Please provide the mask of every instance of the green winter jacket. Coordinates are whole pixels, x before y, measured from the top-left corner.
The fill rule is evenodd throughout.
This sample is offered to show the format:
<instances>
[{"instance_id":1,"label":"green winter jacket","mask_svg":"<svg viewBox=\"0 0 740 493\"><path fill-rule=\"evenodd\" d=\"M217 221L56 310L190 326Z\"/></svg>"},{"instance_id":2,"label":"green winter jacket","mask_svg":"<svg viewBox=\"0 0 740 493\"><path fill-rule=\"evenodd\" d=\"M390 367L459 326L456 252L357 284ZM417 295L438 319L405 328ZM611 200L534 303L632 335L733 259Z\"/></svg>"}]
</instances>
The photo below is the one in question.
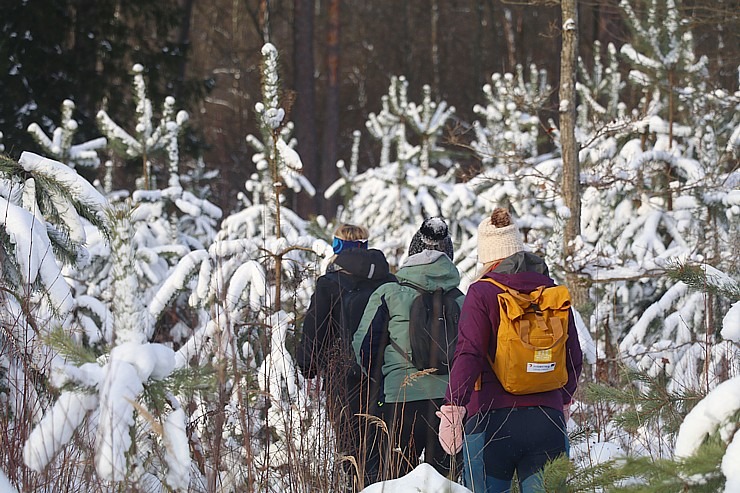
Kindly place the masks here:
<instances>
[{"instance_id":1,"label":"green winter jacket","mask_svg":"<svg viewBox=\"0 0 740 493\"><path fill-rule=\"evenodd\" d=\"M458 287L461 278L457 268L444 253L427 250L408 258L396 274L398 283L392 282L382 285L371 295L358 328L353 339L353 348L358 361L365 371L374 378L383 377L385 402L404 402L443 398L448 384L448 375L425 374L412 376L419 371L393 347L388 342L388 336L399 346L411 354L408 329L411 304L419 293L416 289L399 283L409 283L428 291L433 291L441 287L446 291ZM457 302L461 307L465 296L459 296Z\"/></svg>"}]
</instances>

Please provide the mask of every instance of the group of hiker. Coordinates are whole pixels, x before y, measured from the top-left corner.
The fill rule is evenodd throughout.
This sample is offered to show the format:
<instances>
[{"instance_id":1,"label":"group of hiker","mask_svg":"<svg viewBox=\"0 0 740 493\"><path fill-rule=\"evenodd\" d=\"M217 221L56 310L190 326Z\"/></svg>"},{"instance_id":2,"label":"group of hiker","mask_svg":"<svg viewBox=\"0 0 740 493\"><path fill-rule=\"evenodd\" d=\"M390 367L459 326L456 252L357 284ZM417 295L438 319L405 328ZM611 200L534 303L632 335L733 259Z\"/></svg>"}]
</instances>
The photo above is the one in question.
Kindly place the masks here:
<instances>
[{"instance_id":1,"label":"group of hiker","mask_svg":"<svg viewBox=\"0 0 740 493\"><path fill-rule=\"evenodd\" d=\"M497 208L479 224L477 250L481 271L464 295L459 288L461 278L454 261L453 245L446 222L441 217L426 218L410 242L405 260L394 274L381 250L369 248L369 233L364 227L344 223L333 233L334 256L325 274L319 278L304 321L295 359L304 377L320 383L315 387L323 389L339 452L354 459L357 474L351 489L406 475L422 461L430 464L441 474L454 480L462 473L463 483L475 493L509 492L515 477L522 493L543 492L541 470L548 461L568 453L567 420L581 370L582 356L567 288L555 284L543 259L527 251L521 233L507 209Z\"/></svg>"}]
</instances>

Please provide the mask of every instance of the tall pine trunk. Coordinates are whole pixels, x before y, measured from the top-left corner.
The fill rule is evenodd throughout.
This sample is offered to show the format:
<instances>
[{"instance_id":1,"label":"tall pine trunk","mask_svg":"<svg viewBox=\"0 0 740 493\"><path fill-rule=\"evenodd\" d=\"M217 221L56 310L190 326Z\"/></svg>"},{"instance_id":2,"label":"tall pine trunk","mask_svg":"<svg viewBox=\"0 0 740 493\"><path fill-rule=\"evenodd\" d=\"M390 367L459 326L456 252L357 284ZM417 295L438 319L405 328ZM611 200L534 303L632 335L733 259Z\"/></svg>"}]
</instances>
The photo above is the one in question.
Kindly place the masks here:
<instances>
[{"instance_id":1,"label":"tall pine trunk","mask_svg":"<svg viewBox=\"0 0 740 493\"><path fill-rule=\"evenodd\" d=\"M578 144L575 138L576 106L576 72L578 37L578 23L577 0L561 0L562 22L562 39L559 95L560 105L560 129L563 166L562 189L564 203L568 207L570 214L565 223L563 239L563 249L566 266L570 263L567 259L574 255L574 241L580 234L581 203L580 190L580 169L578 157ZM573 294L575 307L583 306L587 300L587 289L572 268L566 267L566 279L567 283Z\"/></svg>"},{"instance_id":2,"label":"tall pine trunk","mask_svg":"<svg viewBox=\"0 0 740 493\"><path fill-rule=\"evenodd\" d=\"M314 41L314 0L294 0L294 72L295 76L294 85L296 96L291 118L295 125L295 134L297 141L297 150L303 164L303 173L320 192L324 191L321 185L321 170L317 164L318 148L316 125ZM311 197L307 194L298 194L298 210L309 211L313 212L317 210L319 193L315 197Z\"/></svg>"},{"instance_id":3,"label":"tall pine trunk","mask_svg":"<svg viewBox=\"0 0 740 493\"><path fill-rule=\"evenodd\" d=\"M190 50L190 36L192 15L194 4L194 0L185 0L182 5L182 18L178 38L178 44L189 52ZM179 99L182 95L185 78L186 78L188 56L183 56L180 64L178 78L176 82L175 91L175 96Z\"/></svg>"},{"instance_id":4,"label":"tall pine trunk","mask_svg":"<svg viewBox=\"0 0 740 493\"><path fill-rule=\"evenodd\" d=\"M433 83L432 87L434 95L440 95L440 72L439 49L438 29L439 19L439 4L438 0L432 0L431 31L431 54L433 74Z\"/></svg>"},{"instance_id":5,"label":"tall pine trunk","mask_svg":"<svg viewBox=\"0 0 740 493\"><path fill-rule=\"evenodd\" d=\"M337 175L335 166L338 153L339 114L340 92L339 76L340 54L340 0L328 0L328 21L326 47L326 61L327 77L325 97L325 120L323 136L322 169L322 188L331 183Z\"/></svg>"}]
</instances>

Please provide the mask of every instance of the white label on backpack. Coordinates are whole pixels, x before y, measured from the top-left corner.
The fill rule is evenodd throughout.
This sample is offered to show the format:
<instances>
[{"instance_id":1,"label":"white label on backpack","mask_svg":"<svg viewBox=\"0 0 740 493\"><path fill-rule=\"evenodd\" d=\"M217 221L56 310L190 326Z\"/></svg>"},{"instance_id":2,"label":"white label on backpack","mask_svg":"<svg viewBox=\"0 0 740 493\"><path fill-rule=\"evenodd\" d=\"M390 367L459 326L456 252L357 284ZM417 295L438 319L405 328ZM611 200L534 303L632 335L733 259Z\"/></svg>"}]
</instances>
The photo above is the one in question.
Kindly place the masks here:
<instances>
[{"instance_id":1,"label":"white label on backpack","mask_svg":"<svg viewBox=\"0 0 740 493\"><path fill-rule=\"evenodd\" d=\"M543 373L550 372L555 370L556 362L550 363L527 363L527 373Z\"/></svg>"}]
</instances>

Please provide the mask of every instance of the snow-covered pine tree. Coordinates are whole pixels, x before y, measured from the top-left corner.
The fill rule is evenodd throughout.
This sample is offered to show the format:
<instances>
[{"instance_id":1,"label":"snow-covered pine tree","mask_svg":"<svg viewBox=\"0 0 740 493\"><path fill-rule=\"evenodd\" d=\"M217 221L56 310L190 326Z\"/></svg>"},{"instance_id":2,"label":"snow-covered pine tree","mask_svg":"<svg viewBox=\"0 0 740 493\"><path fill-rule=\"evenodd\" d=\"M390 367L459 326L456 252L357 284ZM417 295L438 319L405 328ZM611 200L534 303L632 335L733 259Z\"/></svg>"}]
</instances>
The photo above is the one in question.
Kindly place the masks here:
<instances>
[{"instance_id":1,"label":"snow-covered pine tree","mask_svg":"<svg viewBox=\"0 0 740 493\"><path fill-rule=\"evenodd\" d=\"M475 105L474 110L483 120L474 122L475 138L471 145L484 165L480 173L468 182L467 186L474 191L477 200L469 217L474 217L478 222L497 206L510 208L525 237L525 241L536 251L545 256L554 276L559 277L563 274L562 235L563 216L566 212L561 195L562 160L557 153L558 133L556 128L551 127L550 137L554 139L555 153L540 154L537 143L542 122L537 115L547 102L552 90L547 81L547 73L531 64L527 81L523 67L517 66L517 74L493 74L491 84L486 84L483 89L486 105ZM475 234L463 247L462 253L469 261L459 267L473 278L477 268L475 260Z\"/></svg>"},{"instance_id":2,"label":"snow-covered pine tree","mask_svg":"<svg viewBox=\"0 0 740 493\"><path fill-rule=\"evenodd\" d=\"M736 239L737 216L733 208L735 202L733 189L738 179L732 164L732 154L725 152L738 122L734 111L739 101L733 92L724 90L708 91L695 77L673 80L670 86L684 106L676 105L672 124L660 116L669 95L656 90L647 114L634 113L638 118L631 124L608 136L595 140L583 153L589 166L585 171L587 186L584 195L584 242L595 247L583 249L594 252L590 276L602 283L614 279L607 295L618 308L603 311L598 326L608 322L615 340L622 340L622 347L639 352L642 342L659 341L666 336L655 322L649 324L654 330L645 331L643 324L633 325L639 316L658 308L667 316L673 310L679 310L690 340L697 338L702 329L704 298L688 291L686 286L663 277L644 278L644 274L664 272L674 259L689 259L728 272L736 271L736 260L725 253ZM654 3L649 18L657 25L636 30L652 38L641 42L657 50L664 22L652 11L657 8ZM678 33L669 26L684 26L683 22L672 18L667 24L673 47L684 57L690 35ZM631 49L631 58L644 61L649 57ZM662 298L659 304L646 311L649 306ZM689 107L703 111L686 111ZM666 183L666 172L672 181ZM624 339L629 330L633 335Z\"/></svg>"},{"instance_id":3,"label":"snow-covered pine tree","mask_svg":"<svg viewBox=\"0 0 740 493\"><path fill-rule=\"evenodd\" d=\"M740 284L732 278L717 271L699 266L682 265L671 272L672 276L694 291L706 293L712 292L728 300L732 307L726 311L719 333L723 339L708 348L702 341L686 344L690 357L684 356L676 365L676 350L666 338L663 355L654 351L650 357L659 361L660 369L650 366L645 369L627 370L625 386L619 387L608 385L590 385L588 394L603 407L611 403L617 412L610 420L614 429L613 441L618 442L629 455L614 465L614 471L626 482L614 491L664 491L666 487L678 490L715 492L720 491L730 492L736 490L740 480L737 468L732 466L740 458L738 419L740 415L740 399L738 395L740 380L740 306L736 300L740 297ZM619 433L620 428L630 433Z\"/></svg>"},{"instance_id":4,"label":"snow-covered pine tree","mask_svg":"<svg viewBox=\"0 0 740 493\"><path fill-rule=\"evenodd\" d=\"M369 115L366 127L371 136L381 144L378 165L352 177L352 196L347 200L341 215L342 220L369 227L373 247L383 250L392 266L398 266L406 251L408 243L424 218L441 215L447 219L455 245L470 235L468 229L458 226L460 204L471 204L474 200L470 191L456 181L457 164L451 151L438 144L447 123L454 113L454 108L449 107L445 101L437 103L432 100L431 89L424 85L422 103L416 104L408 100L408 81L403 77L392 77L388 92L381 100L381 111ZM349 175L340 178L327 192L327 196L348 182Z\"/></svg>"},{"instance_id":5,"label":"snow-covered pine tree","mask_svg":"<svg viewBox=\"0 0 740 493\"><path fill-rule=\"evenodd\" d=\"M48 137L37 123L30 124L27 129L46 156L68 165L72 168L78 167L93 169L97 169L101 163L97 152L107 146L107 141L103 136L80 144L72 144L78 128L78 123L73 117L75 106L74 101L66 100L62 102L61 111L62 120L59 126L52 130L52 138Z\"/></svg>"},{"instance_id":6,"label":"snow-covered pine tree","mask_svg":"<svg viewBox=\"0 0 740 493\"><path fill-rule=\"evenodd\" d=\"M484 105L475 105L472 110L482 120L474 122L475 138L471 145L486 167L500 165L512 172L522 165L523 160L537 155L538 138L542 124L538 114L547 103L553 89L547 81L547 72L531 64L526 78L523 65L516 65L516 73L494 73L491 77L491 82L483 86L483 93L486 101Z\"/></svg>"},{"instance_id":7,"label":"snow-covered pine tree","mask_svg":"<svg viewBox=\"0 0 740 493\"><path fill-rule=\"evenodd\" d=\"M82 328L77 325L75 315L85 310L84 301L79 304L62 272L63 264L84 264L87 257L85 224L94 226L107 234L108 228L103 212L107 201L74 170L64 164L24 151L17 163L4 156L0 158L0 203L4 212L0 221L0 251L3 273L0 277L3 327L2 344L4 349L0 363L1 387L7 390L3 400L9 412L3 414L2 424L8 432L6 444L2 449L4 462L21 465L21 453L28 428L36 423L49 403L51 396L46 386L57 370L64 366L64 360L47 342L56 328L71 334ZM14 470L12 476L17 477L21 470Z\"/></svg>"},{"instance_id":8,"label":"snow-covered pine tree","mask_svg":"<svg viewBox=\"0 0 740 493\"><path fill-rule=\"evenodd\" d=\"M298 469L297 458L308 464L300 470L309 470L311 459L332 450L327 444L325 413L316 401L310 403L287 347L295 331L296 317L287 311L299 313L306 307L320 260L331 255L331 246L307 234L307 222L285 206L284 187L313 193L313 186L299 173L302 165L289 140L290 127L279 99L277 63L277 51L272 44L263 46L263 100L256 105L263 140L249 135L248 141L257 151L252 160L257 164L257 174L245 184L252 197L241 196L246 208L225 218L213 241L207 248L195 250L184 256L154 296L148 310L157 319L179 293L189 293L189 304L199 315L192 335L175 354L177 368L211 363L216 367L217 395L193 397L189 407L195 410L191 419L201 424L194 439L201 441L205 455L217 462L200 464L205 488L260 489L273 490L289 487L285 471Z\"/></svg>"},{"instance_id":9,"label":"snow-covered pine tree","mask_svg":"<svg viewBox=\"0 0 740 493\"><path fill-rule=\"evenodd\" d=\"M620 100L620 91L627 85L622 79L619 65L618 52L613 43L609 43L606 48L607 61L605 65L602 60L601 41L595 40L593 46L593 61L589 66L579 55L578 76L580 80L575 86L581 101L578 107L577 138L584 146L588 146L589 140L597 138L602 134L612 133L625 119L626 104Z\"/></svg>"},{"instance_id":10,"label":"snow-covered pine tree","mask_svg":"<svg viewBox=\"0 0 740 493\"><path fill-rule=\"evenodd\" d=\"M67 446L77 430L94 435L94 462L97 475L104 481L123 482L141 487L141 483L166 482L173 490L186 490L189 483L189 474L182 476L182 471L189 471L190 456L183 457L177 450L165 449L165 463L177 469L177 474L164 475L165 466L154 459L145 459L155 444L154 436L163 410L147 410L141 403L142 394L152 382L165 380L175 368L175 351L164 345L150 342L155 326L146 309L134 270L133 229L129 211L120 207L110 212L112 277L111 332L104 334L106 351L91 361L71 361L67 353L68 361L53 374L52 385L62 390L61 395L30 434L23 450L26 465L39 473ZM168 442L187 443L184 422L179 426L167 426L158 432ZM179 405L173 395L171 404L173 413L165 418L165 423L178 418Z\"/></svg>"},{"instance_id":11,"label":"snow-covered pine tree","mask_svg":"<svg viewBox=\"0 0 740 493\"><path fill-rule=\"evenodd\" d=\"M668 96L662 99L665 117L668 123L669 146L673 139L673 125L676 114L676 96L681 86L686 87L686 80L706 77L708 59L704 56L697 58L694 51L693 36L686 20L680 18L680 11L677 7L682 0L650 0L647 4L647 16L637 15L630 0L620 0L620 6L625 14L625 18L634 32L633 43L624 44L620 51L627 59L633 67L629 75L631 81L644 89L646 95L658 90Z\"/></svg>"},{"instance_id":12,"label":"snow-covered pine tree","mask_svg":"<svg viewBox=\"0 0 740 493\"><path fill-rule=\"evenodd\" d=\"M101 132L107 137L111 150L123 160L142 159L141 189L157 188L155 172L167 172L169 186L179 186L179 149L177 140L189 117L186 111L175 111L175 99L170 95L165 100L157 123L151 101L147 96L143 65L135 64L132 69L133 79L136 123L133 135L122 128L112 119L104 109L98 112L97 121ZM165 157L162 161L158 160L161 156ZM154 164L160 164L155 169Z\"/></svg>"},{"instance_id":13,"label":"snow-covered pine tree","mask_svg":"<svg viewBox=\"0 0 740 493\"><path fill-rule=\"evenodd\" d=\"M585 185L583 205L583 266L594 282L590 293L595 304L590 322L600 336L601 356L620 357L623 364L645 376L632 382L639 393L651 392L655 379L662 379L662 396L703 395L737 374L738 344L719 340L719 316L728 306L709 285L735 283L729 275L737 272L737 255L730 253L737 242L737 173L732 141L737 131L737 92L707 87L700 76L705 61L696 61L686 23L678 18L672 1L650 2L646 24L637 23L633 43L621 51L638 68L627 82L644 90L646 97L631 113L631 120L584 142L588 145L582 150ZM612 430L623 449L637 456L629 473L643 478L638 485L672 484L677 488L689 488L686 478L691 474L704 475L706 491L717 491L717 463L722 461L723 449L716 440L692 462L673 461L675 434L667 433L665 416L647 422L643 414L639 428ZM655 409L658 399L650 398L635 411L645 413ZM689 407L673 415L674 432ZM689 266L680 270L694 275L667 276L678 265ZM630 4L622 3L629 17L637 19ZM651 463L656 457L665 457L667 462ZM608 349L618 343L618 352Z\"/></svg>"}]
</instances>

